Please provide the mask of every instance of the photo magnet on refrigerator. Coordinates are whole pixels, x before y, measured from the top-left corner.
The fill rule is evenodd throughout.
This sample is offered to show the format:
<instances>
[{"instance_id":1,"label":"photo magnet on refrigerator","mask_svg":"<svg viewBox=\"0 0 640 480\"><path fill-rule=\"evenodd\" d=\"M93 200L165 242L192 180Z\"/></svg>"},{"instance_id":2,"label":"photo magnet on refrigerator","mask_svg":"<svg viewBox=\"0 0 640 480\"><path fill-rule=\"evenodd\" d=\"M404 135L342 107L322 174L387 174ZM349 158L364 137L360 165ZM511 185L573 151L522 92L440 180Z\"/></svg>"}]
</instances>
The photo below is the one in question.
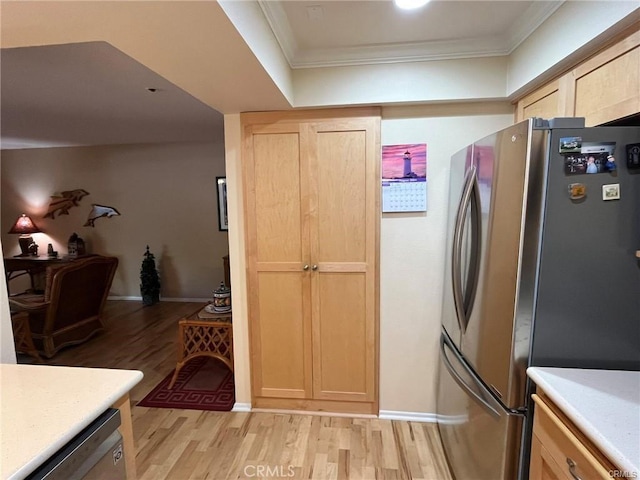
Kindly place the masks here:
<instances>
[{"instance_id":1,"label":"photo magnet on refrigerator","mask_svg":"<svg viewBox=\"0 0 640 480\"><path fill-rule=\"evenodd\" d=\"M630 144L626 146L627 160L627 169L632 170L640 169L640 143L636 143L634 144Z\"/></svg>"},{"instance_id":2,"label":"photo magnet on refrigerator","mask_svg":"<svg viewBox=\"0 0 640 480\"><path fill-rule=\"evenodd\" d=\"M581 151L582 143L582 137L560 137L559 153L563 154L566 153L578 153Z\"/></svg>"},{"instance_id":3,"label":"photo magnet on refrigerator","mask_svg":"<svg viewBox=\"0 0 640 480\"><path fill-rule=\"evenodd\" d=\"M615 200L620 199L620 184L607 184L602 186L602 198L604 201Z\"/></svg>"},{"instance_id":4,"label":"photo magnet on refrigerator","mask_svg":"<svg viewBox=\"0 0 640 480\"><path fill-rule=\"evenodd\" d=\"M581 183L573 183L568 185L568 189L569 195L572 200L576 200L584 198L586 195L586 185Z\"/></svg>"},{"instance_id":5,"label":"photo magnet on refrigerator","mask_svg":"<svg viewBox=\"0 0 640 480\"><path fill-rule=\"evenodd\" d=\"M579 147L575 147L576 152L568 149L563 149L563 145L574 146L578 141L561 144L561 152L563 156L566 175L595 174L608 172L614 174L617 169L614 156L613 156L616 144L615 142L580 142ZM567 140L571 138L581 138L579 137L568 137L560 140Z\"/></svg>"}]
</instances>

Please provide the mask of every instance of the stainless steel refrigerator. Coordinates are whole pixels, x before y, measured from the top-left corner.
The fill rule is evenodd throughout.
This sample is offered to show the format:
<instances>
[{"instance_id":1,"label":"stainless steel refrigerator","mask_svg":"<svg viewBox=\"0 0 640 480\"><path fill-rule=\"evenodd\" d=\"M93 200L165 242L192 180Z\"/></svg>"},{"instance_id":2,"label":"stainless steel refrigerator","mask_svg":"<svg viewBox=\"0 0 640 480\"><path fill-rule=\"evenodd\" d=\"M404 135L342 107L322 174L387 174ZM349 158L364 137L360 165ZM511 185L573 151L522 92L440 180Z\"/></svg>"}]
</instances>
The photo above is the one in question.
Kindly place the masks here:
<instances>
[{"instance_id":1,"label":"stainless steel refrigerator","mask_svg":"<svg viewBox=\"0 0 640 480\"><path fill-rule=\"evenodd\" d=\"M525 375L527 366L544 366L640 370L640 233L640 127L606 127L584 128L584 119L530 119L475 142L452 157L445 280L437 402L438 424L448 461L456 480L510 480L527 478L532 419L530 397L533 387Z\"/></svg>"}]
</instances>

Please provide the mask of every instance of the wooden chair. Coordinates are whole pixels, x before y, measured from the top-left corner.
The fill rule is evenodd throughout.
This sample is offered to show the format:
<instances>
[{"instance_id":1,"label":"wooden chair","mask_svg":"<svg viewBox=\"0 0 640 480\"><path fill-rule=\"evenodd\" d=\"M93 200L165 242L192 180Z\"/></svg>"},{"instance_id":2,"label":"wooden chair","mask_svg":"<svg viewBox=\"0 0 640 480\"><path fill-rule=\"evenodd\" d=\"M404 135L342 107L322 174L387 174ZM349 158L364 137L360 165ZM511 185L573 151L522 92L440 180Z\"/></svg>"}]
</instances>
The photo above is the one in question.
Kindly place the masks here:
<instances>
[{"instance_id":1,"label":"wooden chair","mask_svg":"<svg viewBox=\"0 0 640 480\"><path fill-rule=\"evenodd\" d=\"M63 347L84 342L104 329L101 316L119 260L114 257L92 256L87 258L59 265L47 266L45 291L44 295L20 295L8 298L12 315L24 314L28 316L28 328L21 328L23 338L25 331L30 331L31 342L16 335L16 349L30 354L34 345L36 351L49 358Z\"/></svg>"}]
</instances>

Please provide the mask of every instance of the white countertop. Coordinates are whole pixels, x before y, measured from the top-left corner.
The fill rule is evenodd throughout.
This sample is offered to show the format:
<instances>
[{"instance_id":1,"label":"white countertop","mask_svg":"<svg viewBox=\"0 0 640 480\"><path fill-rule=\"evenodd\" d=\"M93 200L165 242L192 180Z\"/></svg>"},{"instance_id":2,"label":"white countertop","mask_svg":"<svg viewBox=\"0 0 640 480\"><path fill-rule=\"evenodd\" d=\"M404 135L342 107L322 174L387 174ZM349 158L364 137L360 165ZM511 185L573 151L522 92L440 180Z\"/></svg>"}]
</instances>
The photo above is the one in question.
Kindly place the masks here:
<instances>
[{"instance_id":1,"label":"white countertop","mask_svg":"<svg viewBox=\"0 0 640 480\"><path fill-rule=\"evenodd\" d=\"M0 479L5 480L21 479L33 471L87 426L98 416L124 395L143 378L142 371L29 365L0 364Z\"/></svg>"},{"instance_id":2,"label":"white countertop","mask_svg":"<svg viewBox=\"0 0 640 480\"><path fill-rule=\"evenodd\" d=\"M640 477L640 372L580 369L536 367L531 367L526 370L528 375L581 431L589 439L620 469L627 472L634 472Z\"/></svg>"}]
</instances>

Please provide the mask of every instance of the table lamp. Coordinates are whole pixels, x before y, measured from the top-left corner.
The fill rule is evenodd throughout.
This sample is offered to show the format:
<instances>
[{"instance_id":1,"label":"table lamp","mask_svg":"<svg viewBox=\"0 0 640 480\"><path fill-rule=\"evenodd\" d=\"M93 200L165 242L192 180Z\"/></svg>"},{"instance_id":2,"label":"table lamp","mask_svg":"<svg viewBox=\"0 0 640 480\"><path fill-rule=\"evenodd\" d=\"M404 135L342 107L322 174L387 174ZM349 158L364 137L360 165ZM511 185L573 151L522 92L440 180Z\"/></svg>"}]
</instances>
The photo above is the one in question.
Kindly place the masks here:
<instances>
[{"instance_id":1,"label":"table lamp","mask_svg":"<svg viewBox=\"0 0 640 480\"><path fill-rule=\"evenodd\" d=\"M16 257L21 257L33 255L37 255L37 247L30 234L42 232L34 223L30 217L23 213L17 220L9 232L9 234L20 234L19 243L21 250L21 254Z\"/></svg>"}]
</instances>

